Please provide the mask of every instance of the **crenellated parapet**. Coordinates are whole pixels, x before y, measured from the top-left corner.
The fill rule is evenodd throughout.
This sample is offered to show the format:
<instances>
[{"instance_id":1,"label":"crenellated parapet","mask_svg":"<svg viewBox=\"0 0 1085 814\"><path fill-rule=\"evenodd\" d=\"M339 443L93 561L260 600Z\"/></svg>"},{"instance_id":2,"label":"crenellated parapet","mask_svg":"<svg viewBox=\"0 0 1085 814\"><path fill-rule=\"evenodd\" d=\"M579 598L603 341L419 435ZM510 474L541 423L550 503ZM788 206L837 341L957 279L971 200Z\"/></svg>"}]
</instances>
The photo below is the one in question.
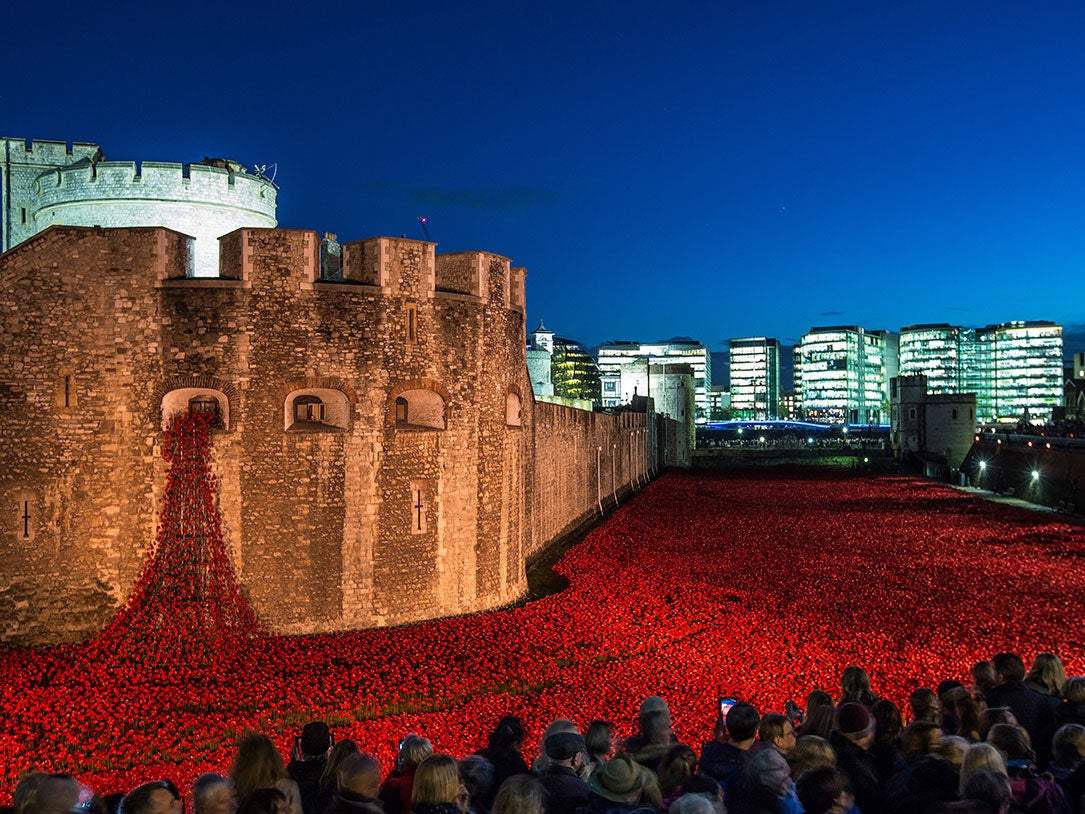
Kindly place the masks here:
<instances>
[{"instance_id":1,"label":"crenellated parapet","mask_svg":"<svg viewBox=\"0 0 1085 814\"><path fill-rule=\"evenodd\" d=\"M512 265L507 257L484 251L436 254L436 243L404 238L378 237L342 244L341 272L333 279L322 278L320 264L320 240L314 231L241 229L220 238L221 263L219 273L221 277L249 282L256 276L266 276L267 272L259 269L278 268L295 279L302 288L322 282L328 290L359 289L385 297L419 300L443 299L494 305L523 313L526 270Z\"/></svg>"},{"instance_id":2,"label":"crenellated parapet","mask_svg":"<svg viewBox=\"0 0 1085 814\"><path fill-rule=\"evenodd\" d=\"M35 184L36 218L54 208L87 205L98 207L121 201L169 202L200 206L215 205L246 211L271 223L275 223L276 189L271 182L261 177L208 165L165 162L103 161L94 163L60 167L40 174Z\"/></svg>"}]
</instances>

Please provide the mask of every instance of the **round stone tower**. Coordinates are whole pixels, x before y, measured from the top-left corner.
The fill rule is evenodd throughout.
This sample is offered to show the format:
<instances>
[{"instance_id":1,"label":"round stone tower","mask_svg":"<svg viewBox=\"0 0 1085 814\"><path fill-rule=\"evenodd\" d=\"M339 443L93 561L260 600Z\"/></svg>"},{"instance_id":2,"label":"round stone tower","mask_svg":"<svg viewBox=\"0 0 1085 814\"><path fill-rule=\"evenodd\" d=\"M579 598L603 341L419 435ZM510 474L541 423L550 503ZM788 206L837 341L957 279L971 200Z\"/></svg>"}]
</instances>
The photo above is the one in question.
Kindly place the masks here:
<instances>
[{"instance_id":1,"label":"round stone tower","mask_svg":"<svg viewBox=\"0 0 1085 814\"><path fill-rule=\"evenodd\" d=\"M269 179L249 173L236 162L215 159L189 165L159 162L84 162L43 172L35 182L31 215L37 233L53 225L115 227L163 226L194 237L192 277L213 277L219 275L219 237L243 227L276 227L276 189Z\"/></svg>"}]
</instances>

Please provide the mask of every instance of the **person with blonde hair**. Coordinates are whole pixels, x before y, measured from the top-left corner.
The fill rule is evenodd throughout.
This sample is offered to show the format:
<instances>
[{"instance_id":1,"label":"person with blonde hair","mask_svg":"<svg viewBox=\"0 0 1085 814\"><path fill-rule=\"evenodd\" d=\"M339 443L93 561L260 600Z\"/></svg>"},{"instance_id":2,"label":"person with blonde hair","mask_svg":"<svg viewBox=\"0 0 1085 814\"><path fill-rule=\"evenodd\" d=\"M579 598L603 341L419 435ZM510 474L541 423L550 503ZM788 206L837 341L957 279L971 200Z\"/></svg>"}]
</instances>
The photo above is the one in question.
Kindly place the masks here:
<instances>
[{"instance_id":1,"label":"person with blonde hair","mask_svg":"<svg viewBox=\"0 0 1085 814\"><path fill-rule=\"evenodd\" d=\"M526 774L512 776L503 782L494 799L491 814L543 814L543 791L537 780Z\"/></svg>"},{"instance_id":2,"label":"person with blonde hair","mask_svg":"<svg viewBox=\"0 0 1085 814\"><path fill-rule=\"evenodd\" d=\"M1045 652L1037 654L1025 678L1025 683L1028 688L1046 697L1052 709L1060 704L1063 698L1064 687L1067 681L1067 677L1063 663L1058 655L1052 653Z\"/></svg>"},{"instance_id":3,"label":"person with blonde hair","mask_svg":"<svg viewBox=\"0 0 1085 814\"><path fill-rule=\"evenodd\" d=\"M401 740L396 765L379 787L378 797L384 805L386 814L404 814L410 810L412 803L412 791L417 767L434 752L429 740L414 733L410 733Z\"/></svg>"},{"instance_id":4,"label":"person with blonde hair","mask_svg":"<svg viewBox=\"0 0 1085 814\"><path fill-rule=\"evenodd\" d=\"M1005 763L999 750L987 743L979 743L971 745L965 754L961 765L959 787L959 794L963 795L972 775L983 770L993 771L1008 777Z\"/></svg>"},{"instance_id":5,"label":"person with blonde hair","mask_svg":"<svg viewBox=\"0 0 1085 814\"><path fill-rule=\"evenodd\" d=\"M964 756L971 744L966 738L956 735L947 735L940 738L933 753L937 758L951 764L959 773Z\"/></svg>"},{"instance_id":6,"label":"person with blonde hair","mask_svg":"<svg viewBox=\"0 0 1085 814\"><path fill-rule=\"evenodd\" d=\"M827 740L815 735L805 735L798 739L795 746L788 754L786 758L791 770L792 777L797 782L803 774L814 769L835 767L837 763L836 754Z\"/></svg>"},{"instance_id":7,"label":"person with blonde hair","mask_svg":"<svg viewBox=\"0 0 1085 814\"><path fill-rule=\"evenodd\" d=\"M411 814L464 814L468 807L468 797L466 789L460 779L458 762L448 754L433 753L419 764L415 773L412 794Z\"/></svg>"},{"instance_id":8,"label":"person with blonde hair","mask_svg":"<svg viewBox=\"0 0 1085 814\"><path fill-rule=\"evenodd\" d=\"M288 777L282 755L268 736L258 733L249 733L240 739L229 773L234 786L239 808L245 807L247 798L255 792L264 789L278 789L284 796L289 814L302 814L302 806L299 789L295 781Z\"/></svg>"}]
</instances>

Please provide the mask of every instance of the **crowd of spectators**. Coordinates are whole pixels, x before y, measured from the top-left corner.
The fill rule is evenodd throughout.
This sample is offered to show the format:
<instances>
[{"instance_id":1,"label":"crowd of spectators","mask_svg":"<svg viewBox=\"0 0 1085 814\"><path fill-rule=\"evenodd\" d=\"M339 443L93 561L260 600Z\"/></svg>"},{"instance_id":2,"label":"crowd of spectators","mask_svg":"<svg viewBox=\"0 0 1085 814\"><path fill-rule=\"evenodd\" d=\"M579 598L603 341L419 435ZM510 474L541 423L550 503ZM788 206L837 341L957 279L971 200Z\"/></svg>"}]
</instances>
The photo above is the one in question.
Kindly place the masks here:
<instances>
[{"instance_id":1,"label":"crowd of spectators","mask_svg":"<svg viewBox=\"0 0 1085 814\"><path fill-rule=\"evenodd\" d=\"M538 754L524 754L525 730L518 717L501 718L480 751L460 759L435 752L426 737L411 733L402 738L394 765L384 772L378 760L350 739L335 740L327 724L312 721L301 730L288 765L267 735L249 734L240 741L228 775L202 774L184 796L171 781L148 782L122 794L100 797L68 775L34 772L24 775L15 789L11 814L186 814L292 814L743 814L1081 814L1085 789L1085 677L1067 678L1060 658L1047 652L1036 657L1028 673L1018 655L1003 652L973 667L969 686L950 680L911 692L906 711L876 695L864 670L852 666L843 671L837 698L819 689L807 695L805 711L790 702L784 712L761 711L740 700L717 718L714 738L698 748L677 741L667 703L653 695L640 705L638 731L622 739L607 720L593 720L582 732L572 720L557 719L540 736Z\"/></svg>"}]
</instances>

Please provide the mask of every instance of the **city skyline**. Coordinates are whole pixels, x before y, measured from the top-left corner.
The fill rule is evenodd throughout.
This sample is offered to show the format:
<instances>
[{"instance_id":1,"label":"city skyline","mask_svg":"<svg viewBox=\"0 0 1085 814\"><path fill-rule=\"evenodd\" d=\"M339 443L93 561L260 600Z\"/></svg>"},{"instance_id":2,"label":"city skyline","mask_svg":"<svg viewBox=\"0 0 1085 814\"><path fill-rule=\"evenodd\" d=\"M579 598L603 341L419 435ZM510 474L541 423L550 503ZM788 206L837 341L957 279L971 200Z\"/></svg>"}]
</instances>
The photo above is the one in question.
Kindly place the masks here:
<instances>
[{"instance_id":1,"label":"city skyline","mask_svg":"<svg viewBox=\"0 0 1085 814\"><path fill-rule=\"evenodd\" d=\"M719 354L731 338L767 335L790 347L812 327L855 324L873 330L942 322L980 327L1014 320L1051 320L1064 326L1066 354L1085 347L1085 311L1073 295L1085 254L1085 163L1077 138L1085 127L1085 9L1065 1L1028 9L1011 3L838 4L830 8L800 3L552 6L509 13L508 6L481 2L467 9L423 2L407 9L328 6L321 15L279 16L253 3L157 8L115 3L93 23L59 14L49 22L49 59L34 36L12 37L9 59L35 78L4 88L3 136L97 142L110 160L197 161L209 155L267 167L279 186L279 225L335 233L346 242L381 234L425 238L427 230L441 252L484 249L500 252L528 269L528 331L539 322L592 348L609 340L655 341L688 335ZM14 7L8 14L11 31L37 32L42 22L30 7ZM185 41L185 48L162 49L166 35Z\"/></svg>"}]
</instances>

